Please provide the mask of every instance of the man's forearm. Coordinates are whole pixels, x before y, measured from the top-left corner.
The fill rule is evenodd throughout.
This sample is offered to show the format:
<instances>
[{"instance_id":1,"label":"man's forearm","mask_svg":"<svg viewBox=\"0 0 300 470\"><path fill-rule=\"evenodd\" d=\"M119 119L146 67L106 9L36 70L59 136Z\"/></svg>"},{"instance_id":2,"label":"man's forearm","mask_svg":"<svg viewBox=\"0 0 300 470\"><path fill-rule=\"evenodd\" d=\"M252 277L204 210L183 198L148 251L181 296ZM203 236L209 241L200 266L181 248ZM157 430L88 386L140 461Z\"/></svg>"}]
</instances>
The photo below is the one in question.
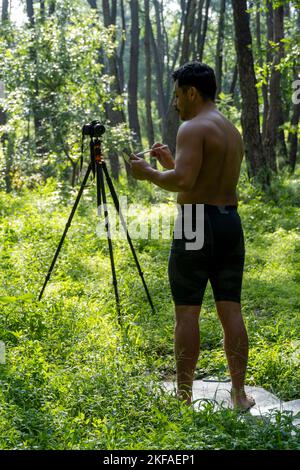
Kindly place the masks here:
<instances>
[{"instance_id":1,"label":"man's forearm","mask_svg":"<svg viewBox=\"0 0 300 470\"><path fill-rule=\"evenodd\" d=\"M176 174L176 170L169 170L161 172L152 168L147 175L147 180L164 189L173 192L178 192L183 191L186 189L180 177Z\"/></svg>"}]
</instances>

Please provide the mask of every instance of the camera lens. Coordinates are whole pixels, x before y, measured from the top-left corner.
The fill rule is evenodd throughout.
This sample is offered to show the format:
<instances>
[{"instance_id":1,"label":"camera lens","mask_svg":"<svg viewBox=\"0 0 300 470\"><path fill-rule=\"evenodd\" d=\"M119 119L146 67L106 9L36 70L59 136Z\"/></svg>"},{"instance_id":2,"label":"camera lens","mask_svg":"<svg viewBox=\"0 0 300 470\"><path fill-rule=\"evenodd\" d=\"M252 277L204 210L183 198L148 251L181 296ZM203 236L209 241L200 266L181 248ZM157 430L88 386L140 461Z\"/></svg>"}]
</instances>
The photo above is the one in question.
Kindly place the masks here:
<instances>
[{"instance_id":1,"label":"camera lens","mask_svg":"<svg viewBox=\"0 0 300 470\"><path fill-rule=\"evenodd\" d=\"M105 130L105 127L99 123L97 123L94 127L94 136L99 137L104 134Z\"/></svg>"},{"instance_id":2,"label":"camera lens","mask_svg":"<svg viewBox=\"0 0 300 470\"><path fill-rule=\"evenodd\" d=\"M98 137L102 136L105 132L105 127L97 120L95 120L90 123L83 126L82 131L84 135L88 135L91 137Z\"/></svg>"}]
</instances>

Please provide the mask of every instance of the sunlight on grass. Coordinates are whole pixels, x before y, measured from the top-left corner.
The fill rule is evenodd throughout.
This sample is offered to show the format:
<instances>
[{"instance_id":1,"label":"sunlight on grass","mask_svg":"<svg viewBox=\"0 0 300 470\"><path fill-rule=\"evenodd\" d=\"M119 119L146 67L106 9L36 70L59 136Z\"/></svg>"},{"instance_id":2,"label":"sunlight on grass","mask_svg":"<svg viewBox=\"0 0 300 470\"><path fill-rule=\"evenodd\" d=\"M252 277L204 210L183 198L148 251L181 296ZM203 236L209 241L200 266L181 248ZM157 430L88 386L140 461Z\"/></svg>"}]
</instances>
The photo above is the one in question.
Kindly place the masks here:
<instances>
[{"instance_id":1,"label":"sunlight on grass","mask_svg":"<svg viewBox=\"0 0 300 470\"><path fill-rule=\"evenodd\" d=\"M277 448L299 449L299 430L293 427L291 419L283 415L273 422L238 416L230 410L215 410L209 402L197 413L187 409L161 388L161 381L175 379L175 366L173 347L174 314L167 278L169 240L135 240L134 244L156 308L156 315L152 314L126 240L113 242L122 310L122 326L118 325L107 242L96 236L95 196L85 198L77 212L42 301L36 300L74 200L73 191L65 192L52 181L34 191L23 191L22 195L1 195L1 231L0 338L6 345L6 364L0 364L0 446L4 449L256 449ZM289 186L285 181L278 182L279 203L275 204L250 187L242 188L240 210L244 226L247 251L243 295L243 310L249 333L250 351L247 384L262 386L284 400L299 399L300 381L299 315L300 303L299 279L300 263L299 209L292 198L300 184L298 174ZM213 375L221 378L228 377L221 328L216 312L210 287L206 293L200 321L202 347L195 378ZM164 193L157 192L144 201L153 216L161 209L151 198L159 200Z\"/></svg>"}]
</instances>

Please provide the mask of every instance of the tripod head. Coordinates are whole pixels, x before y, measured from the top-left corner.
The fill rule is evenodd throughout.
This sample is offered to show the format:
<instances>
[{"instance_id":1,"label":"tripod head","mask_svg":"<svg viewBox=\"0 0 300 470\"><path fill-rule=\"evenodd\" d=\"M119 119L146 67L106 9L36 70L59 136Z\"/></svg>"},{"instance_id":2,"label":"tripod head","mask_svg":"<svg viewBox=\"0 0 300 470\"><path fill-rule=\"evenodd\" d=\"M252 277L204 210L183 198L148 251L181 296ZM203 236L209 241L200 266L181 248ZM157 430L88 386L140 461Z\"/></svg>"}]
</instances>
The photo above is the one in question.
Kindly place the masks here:
<instances>
[{"instance_id":1,"label":"tripod head","mask_svg":"<svg viewBox=\"0 0 300 470\"><path fill-rule=\"evenodd\" d=\"M93 174L95 178L96 163L101 163L103 160L101 149L101 142L100 138L105 132L105 126L101 124L100 120L94 120L89 123L82 126L82 132L81 154L80 161L80 172L82 171L83 161L83 156L84 140L85 136L90 136L90 155Z\"/></svg>"},{"instance_id":2,"label":"tripod head","mask_svg":"<svg viewBox=\"0 0 300 470\"><path fill-rule=\"evenodd\" d=\"M91 137L101 137L105 132L105 126L100 123L100 121L96 120L94 120L90 122L92 123L86 124L82 127L82 133L84 137L84 135L88 135Z\"/></svg>"}]
</instances>

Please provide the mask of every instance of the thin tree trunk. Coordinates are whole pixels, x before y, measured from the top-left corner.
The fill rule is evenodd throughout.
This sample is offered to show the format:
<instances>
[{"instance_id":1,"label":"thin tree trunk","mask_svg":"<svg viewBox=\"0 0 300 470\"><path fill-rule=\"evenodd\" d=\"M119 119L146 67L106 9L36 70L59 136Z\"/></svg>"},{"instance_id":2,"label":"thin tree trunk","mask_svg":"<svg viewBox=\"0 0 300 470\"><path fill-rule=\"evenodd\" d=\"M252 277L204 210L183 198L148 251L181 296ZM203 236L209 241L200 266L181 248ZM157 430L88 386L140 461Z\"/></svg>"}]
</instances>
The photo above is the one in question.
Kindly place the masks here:
<instances>
[{"instance_id":1,"label":"thin tree trunk","mask_svg":"<svg viewBox=\"0 0 300 470\"><path fill-rule=\"evenodd\" d=\"M198 47L199 53L199 59L201 63L203 60L204 50L206 38L207 31L208 25L208 16L210 4L210 0L206 0L205 9L205 13L203 25L203 30L201 35L200 42Z\"/></svg>"},{"instance_id":2,"label":"thin tree trunk","mask_svg":"<svg viewBox=\"0 0 300 470\"><path fill-rule=\"evenodd\" d=\"M139 49L139 25L138 4L138 0L130 0L131 18L131 35L130 58L129 80L128 85L128 108L129 124L130 128L135 134L137 142L140 143L141 141L140 127L138 115L138 71Z\"/></svg>"},{"instance_id":3,"label":"thin tree trunk","mask_svg":"<svg viewBox=\"0 0 300 470\"><path fill-rule=\"evenodd\" d=\"M40 10L42 21L45 21L45 0L40 0Z\"/></svg>"},{"instance_id":4,"label":"thin tree trunk","mask_svg":"<svg viewBox=\"0 0 300 470\"><path fill-rule=\"evenodd\" d=\"M266 171L266 167L260 131L258 97L257 93L252 50L252 40L250 28L250 20L246 0L232 0L234 18L235 34L235 44L237 56L240 84L242 99L242 122L247 168L250 177L255 177L264 184L267 184Z\"/></svg>"},{"instance_id":5,"label":"thin tree trunk","mask_svg":"<svg viewBox=\"0 0 300 470\"><path fill-rule=\"evenodd\" d=\"M38 61L38 57L36 47L35 17L33 4L33 0L26 0L26 5L27 15L30 23L30 27L33 34L33 41L30 48L30 57L32 62L33 68L33 72L32 87L30 91L30 95L31 107L33 115L34 126L35 132L35 144L36 152L40 157L45 153L46 149L45 142L42 135L42 112L40 102L39 76Z\"/></svg>"},{"instance_id":6,"label":"thin tree trunk","mask_svg":"<svg viewBox=\"0 0 300 470\"><path fill-rule=\"evenodd\" d=\"M9 18L8 11L8 7L9 3L8 0L2 0L2 15L1 13L2 19L1 17L2 21L2 24L5 20L6 22Z\"/></svg>"},{"instance_id":7,"label":"thin tree trunk","mask_svg":"<svg viewBox=\"0 0 300 470\"><path fill-rule=\"evenodd\" d=\"M179 56L180 51L180 47L182 42L182 31L184 23L186 7L186 4L187 0L182 0L181 3L182 4L181 11L181 15L180 26L179 30L178 37L174 53L172 63L172 71L175 67Z\"/></svg>"},{"instance_id":8,"label":"thin tree trunk","mask_svg":"<svg viewBox=\"0 0 300 470\"><path fill-rule=\"evenodd\" d=\"M216 52L215 72L216 76L217 88L216 96L217 98L222 90L222 72L223 56L224 34L225 20L225 16L226 0L220 0L220 12L218 30L218 34Z\"/></svg>"},{"instance_id":9,"label":"thin tree trunk","mask_svg":"<svg viewBox=\"0 0 300 470\"><path fill-rule=\"evenodd\" d=\"M258 53L258 58L259 64L262 69L263 66L263 55L262 51L261 34L261 15L259 9L258 9L256 13L256 37ZM269 106L268 97L268 88L267 84L263 83L262 86L262 91L264 115L263 122L263 129L262 134L264 137L265 133L265 130L266 120L268 113ZM260 7L260 3L259 1L258 7Z\"/></svg>"},{"instance_id":10,"label":"thin tree trunk","mask_svg":"<svg viewBox=\"0 0 300 470\"><path fill-rule=\"evenodd\" d=\"M157 45L158 49L160 52L159 56L161 73L163 77L164 75L164 66L165 46L162 32L161 11L161 5L160 5L158 0L153 0L155 11L156 24L157 34Z\"/></svg>"},{"instance_id":11,"label":"thin tree trunk","mask_svg":"<svg viewBox=\"0 0 300 470\"><path fill-rule=\"evenodd\" d=\"M87 0L91 8L92 9L98 10L97 9L97 0Z\"/></svg>"},{"instance_id":12,"label":"thin tree trunk","mask_svg":"<svg viewBox=\"0 0 300 470\"><path fill-rule=\"evenodd\" d=\"M3 152L5 163L4 174L5 186L6 192L10 192L12 188L11 171L13 163L14 143L14 136L12 132L9 134L6 132L4 132L1 137L2 150ZM4 110L1 104L1 99L5 99L5 92L4 83L0 80L0 126L4 126L7 124L8 118L7 112ZM1 19L2 23L9 20L8 4L8 0L2 0L2 10Z\"/></svg>"},{"instance_id":13,"label":"thin tree trunk","mask_svg":"<svg viewBox=\"0 0 300 470\"><path fill-rule=\"evenodd\" d=\"M14 131L7 136L7 145L5 149L5 172L4 176L5 182L5 188L7 193L11 192L12 188L12 176L11 172L13 164L14 146L14 144L15 136Z\"/></svg>"},{"instance_id":14,"label":"thin tree trunk","mask_svg":"<svg viewBox=\"0 0 300 470\"><path fill-rule=\"evenodd\" d=\"M111 91L112 95L120 95L121 93L120 80L118 68L118 60L114 52L108 59L108 68L107 72L114 78L114 80L111 86ZM119 109L115 109L109 102L106 107L107 116L112 125L116 125L125 122L125 117L123 112ZM110 9L109 0L102 0L102 7L104 23L106 29L113 24L114 8L112 10L112 15ZM119 176L120 169L119 158L118 154L112 150L110 150L109 155L110 164L113 178L117 180Z\"/></svg>"},{"instance_id":15,"label":"thin tree trunk","mask_svg":"<svg viewBox=\"0 0 300 470\"><path fill-rule=\"evenodd\" d=\"M288 0L284 5L284 12L285 18L286 16L289 20L291 16L291 12L290 3Z\"/></svg>"},{"instance_id":16,"label":"thin tree trunk","mask_svg":"<svg viewBox=\"0 0 300 470\"><path fill-rule=\"evenodd\" d=\"M233 72L232 79L229 92L232 96L232 100L233 100L236 86L238 77L238 67L237 62L234 67Z\"/></svg>"},{"instance_id":17,"label":"thin tree trunk","mask_svg":"<svg viewBox=\"0 0 300 470\"><path fill-rule=\"evenodd\" d=\"M118 60L119 76L120 86L121 90L124 90L124 67L123 62L125 46L126 25L125 15L124 2L123 0L120 0L121 19L122 23L122 33L120 43L120 47L118 55Z\"/></svg>"},{"instance_id":18,"label":"thin tree trunk","mask_svg":"<svg viewBox=\"0 0 300 470\"><path fill-rule=\"evenodd\" d=\"M270 83L270 92L269 107L264 144L268 165L275 172L277 171L276 152L276 146L279 142L280 149L283 154L283 157L286 162L287 159L287 153L284 138L283 131L279 132L278 128L283 124L282 119L283 113L282 109L281 90L281 74L278 66L284 54L282 40L284 36L283 31L283 6L280 6L274 9L274 40L278 45L274 53Z\"/></svg>"},{"instance_id":19,"label":"thin tree trunk","mask_svg":"<svg viewBox=\"0 0 300 470\"><path fill-rule=\"evenodd\" d=\"M289 164L292 174L295 170L297 158L298 144L299 136L298 129L300 117L300 103L296 104L295 102L293 105L293 111L291 121L291 129L289 133L289 142L290 146L289 153ZM295 79L297 78L298 74L295 74Z\"/></svg>"},{"instance_id":20,"label":"thin tree trunk","mask_svg":"<svg viewBox=\"0 0 300 470\"><path fill-rule=\"evenodd\" d=\"M145 26L144 43L145 53L146 75L145 105L146 109L147 135L149 148L153 145L154 141L154 130L152 116L152 108L151 85L151 61L150 38L150 27L149 4L149 0L144 0L145 18ZM156 167L156 160L154 157L151 161L152 166Z\"/></svg>"},{"instance_id":21,"label":"thin tree trunk","mask_svg":"<svg viewBox=\"0 0 300 470\"><path fill-rule=\"evenodd\" d=\"M273 33L274 33L273 20L273 9L272 0L266 0L266 8L267 6L266 12L267 34L266 55L267 65L271 64L273 60L273 50L271 45L274 40ZM262 135L263 141L264 143L266 138L267 122L269 111L269 94L270 78L270 74L268 70L266 78L267 84L263 86L267 88L266 101L264 97L263 121L263 130Z\"/></svg>"},{"instance_id":22,"label":"thin tree trunk","mask_svg":"<svg viewBox=\"0 0 300 470\"><path fill-rule=\"evenodd\" d=\"M119 74L117 64L117 60L115 52L108 58L109 68L109 74L114 77L114 83L113 81L112 91L119 95L120 95L122 91L120 85ZM109 4L109 0L102 0L103 15L105 28L107 28L112 25L116 26L115 25L112 20ZM111 110L109 118L112 122L116 124L121 122L125 122L125 118L122 112L118 110Z\"/></svg>"},{"instance_id":23,"label":"thin tree trunk","mask_svg":"<svg viewBox=\"0 0 300 470\"><path fill-rule=\"evenodd\" d=\"M166 86L166 90L164 94L165 98L165 103L168 103L170 99L171 91L171 81L170 79L171 75L170 60L171 62L169 43L168 35L165 24L164 13L163 4L163 0L162 0L161 17L163 36L163 40L165 45L166 65L167 82Z\"/></svg>"},{"instance_id":24,"label":"thin tree trunk","mask_svg":"<svg viewBox=\"0 0 300 470\"><path fill-rule=\"evenodd\" d=\"M182 64L189 61L192 47L191 46L191 39L193 32L193 25L195 16L196 8L196 0L188 0L187 7L185 22L184 34L182 46L181 58L180 60L181 64Z\"/></svg>"},{"instance_id":25,"label":"thin tree trunk","mask_svg":"<svg viewBox=\"0 0 300 470\"><path fill-rule=\"evenodd\" d=\"M199 49L201 42L202 23L203 21L203 12L204 0L199 0L198 4L197 13L197 21L195 24L196 30L197 30L194 41L195 46L194 53L196 59L199 59Z\"/></svg>"},{"instance_id":26,"label":"thin tree trunk","mask_svg":"<svg viewBox=\"0 0 300 470\"><path fill-rule=\"evenodd\" d=\"M150 38L152 49L153 50L156 69L156 76L157 98L157 105L159 116L161 120L161 131L163 135L166 127L166 105L165 101L164 88L162 71L160 65L159 53L154 36L151 21L150 24Z\"/></svg>"},{"instance_id":27,"label":"thin tree trunk","mask_svg":"<svg viewBox=\"0 0 300 470\"><path fill-rule=\"evenodd\" d=\"M297 160L297 156L299 135L298 129L300 117L300 104L297 99L299 95L299 92L296 97L296 101L293 103L292 112L291 125L291 129L289 133L289 142L290 146L289 151L289 164L292 174L295 170ZM299 69L295 62L294 69L294 81L298 81ZM296 26L297 24L297 30L300 31L300 10L298 10L297 21Z\"/></svg>"},{"instance_id":28,"label":"thin tree trunk","mask_svg":"<svg viewBox=\"0 0 300 470\"><path fill-rule=\"evenodd\" d=\"M33 27L35 23L34 13L33 4L33 0L26 0L26 5L27 13L31 26Z\"/></svg>"},{"instance_id":29,"label":"thin tree trunk","mask_svg":"<svg viewBox=\"0 0 300 470\"><path fill-rule=\"evenodd\" d=\"M288 155L283 126L284 126L284 114L283 105L282 86L283 78L281 72L279 72L279 91L278 114L278 120L277 133L278 145L277 145L279 156L284 163L284 164L288 165ZM278 65L284 59L285 53L284 43L283 41L285 37L284 30L284 6L276 9L274 17L274 38L276 43L279 43L278 58Z\"/></svg>"},{"instance_id":30,"label":"thin tree trunk","mask_svg":"<svg viewBox=\"0 0 300 470\"><path fill-rule=\"evenodd\" d=\"M183 38L181 54L180 59L180 64L182 65L187 62L188 62L191 49L191 45L190 40L192 34L193 26L193 21L195 14L196 0L188 0L184 24L184 34ZM167 114L165 131L163 139L168 145L173 154L176 150L176 138L179 122L179 118L178 114L175 110L173 104L173 98L169 104Z\"/></svg>"},{"instance_id":31,"label":"thin tree trunk","mask_svg":"<svg viewBox=\"0 0 300 470\"><path fill-rule=\"evenodd\" d=\"M50 0L49 9L48 16L52 16L55 12L56 6L56 0Z\"/></svg>"}]
</instances>

